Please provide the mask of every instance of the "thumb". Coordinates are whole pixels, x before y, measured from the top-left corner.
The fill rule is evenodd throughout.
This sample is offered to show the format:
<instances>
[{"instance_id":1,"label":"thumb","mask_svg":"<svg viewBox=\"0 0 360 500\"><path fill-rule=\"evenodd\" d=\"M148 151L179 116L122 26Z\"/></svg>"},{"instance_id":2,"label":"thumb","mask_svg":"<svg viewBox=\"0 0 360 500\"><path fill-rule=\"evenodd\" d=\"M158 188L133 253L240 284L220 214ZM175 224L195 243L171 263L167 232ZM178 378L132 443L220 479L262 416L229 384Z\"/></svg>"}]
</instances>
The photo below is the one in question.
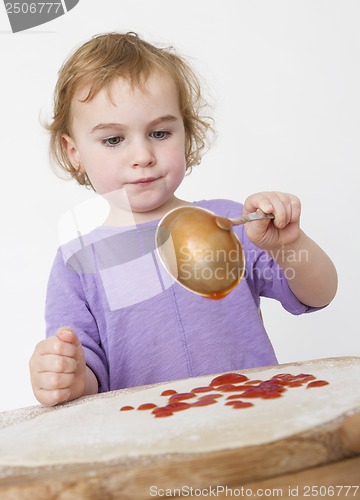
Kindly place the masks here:
<instances>
[{"instance_id":1,"label":"thumb","mask_svg":"<svg viewBox=\"0 0 360 500\"><path fill-rule=\"evenodd\" d=\"M269 219L262 219L264 220L259 220L251 222L245 223L245 229L247 236L249 240L260 248L264 248L264 243L265 245L271 231L270 225L272 221Z\"/></svg>"},{"instance_id":2,"label":"thumb","mask_svg":"<svg viewBox=\"0 0 360 500\"><path fill-rule=\"evenodd\" d=\"M68 326L62 326L57 330L56 335L62 341L75 344L76 346L80 343L78 338L72 329Z\"/></svg>"}]
</instances>

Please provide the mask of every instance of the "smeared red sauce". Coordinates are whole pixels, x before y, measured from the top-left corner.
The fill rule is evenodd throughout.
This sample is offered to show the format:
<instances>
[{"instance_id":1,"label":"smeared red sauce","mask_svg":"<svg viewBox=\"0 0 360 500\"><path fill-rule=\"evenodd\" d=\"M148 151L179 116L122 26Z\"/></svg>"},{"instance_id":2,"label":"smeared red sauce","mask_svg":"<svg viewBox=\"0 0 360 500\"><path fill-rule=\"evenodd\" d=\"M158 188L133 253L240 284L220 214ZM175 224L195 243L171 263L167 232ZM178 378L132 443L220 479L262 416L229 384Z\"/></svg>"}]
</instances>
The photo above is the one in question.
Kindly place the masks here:
<instances>
[{"instance_id":1,"label":"smeared red sauce","mask_svg":"<svg viewBox=\"0 0 360 500\"><path fill-rule=\"evenodd\" d=\"M226 396L226 400L231 400L238 399L242 397L242 392L241 394L237 394L231 395L227 397Z\"/></svg>"},{"instance_id":2,"label":"smeared red sauce","mask_svg":"<svg viewBox=\"0 0 360 500\"><path fill-rule=\"evenodd\" d=\"M173 390L164 390L161 394L161 396L169 396L173 395L177 393L177 391Z\"/></svg>"},{"instance_id":3,"label":"smeared red sauce","mask_svg":"<svg viewBox=\"0 0 360 500\"><path fill-rule=\"evenodd\" d=\"M191 402L191 407L200 407L205 406L212 405L217 403L217 400L213 398L205 399L205 398L192 403Z\"/></svg>"},{"instance_id":4,"label":"smeared red sauce","mask_svg":"<svg viewBox=\"0 0 360 500\"><path fill-rule=\"evenodd\" d=\"M262 398L263 396L267 394L267 392L266 391L258 390L251 390L243 392L241 397L244 398Z\"/></svg>"},{"instance_id":5,"label":"smeared red sauce","mask_svg":"<svg viewBox=\"0 0 360 500\"><path fill-rule=\"evenodd\" d=\"M174 390L164 390L160 395L168 397L167 403L162 406L158 406L154 403L144 403L139 406L137 410L152 410L151 412L155 418L169 417L179 411L187 410L192 408L213 405L219 402L223 397L224 405L237 409L243 409L252 407L255 403L248 401L242 401L242 399L259 399L268 400L283 397L289 389L306 386L306 388L319 387L324 386L330 383L324 380L316 380L316 377L310 374L303 374L293 375L286 373L277 374L268 380L251 380L244 375L235 373L229 373L214 377L208 386L192 388L190 392L179 393ZM134 410L134 406L122 406L119 411L125 411ZM235 392L235 394L225 395L229 392ZM206 392L208 394L199 395Z\"/></svg>"},{"instance_id":6,"label":"smeared red sauce","mask_svg":"<svg viewBox=\"0 0 360 500\"><path fill-rule=\"evenodd\" d=\"M206 386L204 387L199 387L192 389L191 393L192 392L196 394L198 393L209 392L214 390L214 387L210 386Z\"/></svg>"},{"instance_id":7,"label":"smeared red sauce","mask_svg":"<svg viewBox=\"0 0 360 500\"><path fill-rule=\"evenodd\" d=\"M243 398L262 398L266 399L275 398L280 396L282 392L286 391L285 387L272 379L270 380L261 382L261 383L255 386L251 386L241 394Z\"/></svg>"},{"instance_id":8,"label":"smeared red sauce","mask_svg":"<svg viewBox=\"0 0 360 500\"><path fill-rule=\"evenodd\" d=\"M241 391L241 386L237 386L233 384L224 384L222 385L216 386L216 390L222 392L232 392L237 391L240 389Z\"/></svg>"},{"instance_id":9,"label":"smeared red sauce","mask_svg":"<svg viewBox=\"0 0 360 500\"><path fill-rule=\"evenodd\" d=\"M207 398L218 399L223 397L224 396L223 394L215 393L213 394L209 394L201 396L198 398L199 400Z\"/></svg>"},{"instance_id":10,"label":"smeared red sauce","mask_svg":"<svg viewBox=\"0 0 360 500\"><path fill-rule=\"evenodd\" d=\"M288 374L278 374L280 375L276 375L270 380L273 380L280 384L287 386L288 385L295 383L305 383L311 380L314 380L315 378L313 375L307 374L292 375Z\"/></svg>"},{"instance_id":11,"label":"smeared red sauce","mask_svg":"<svg viewBox=\"0 0 360 500\"><path fill-rule=\"evenodd\" d=\"M147 410L152 409L157 407L157 405L153 403L144 403L146 404L141 404L138 408L138 410Z\"/></svg>"},{"instance_id":12,"label":"smeared red sauce","mask_svg":"<svg viewBox=\"0 0 360 500\"><path fill-rule=\"evenodd\" d=\"M268 393L262 396L262 399L273 399L277 398L282 397L282 394L277 392L272 392L274 393Z\"/></svg>"},{"instance_id":13,"label":"smeared red sauce","mask_svg":"<svg viewBox=\"0 0 360 500\"><path fill-rule=\"evenodd\" d=\"M190 392L191 393L177 393L171 396L170 396L169 400L170 402L175 401L180 401L193 398L196 397L194 393Z\"/></svg>"},{"instance_id":14,"label":"smeared red sauce","mask_svg":"<svg viewBox=\"0 0 360 500\"><path fill-rule=\"evenodd\" d=\"M241 383L248 380L248 379L249 378L244 375L239 374L235 373L230 373L222 375L216 377L210 382L210 386L218 386L222 385L227 384Z\"/></svg>"},{"instance_id":15,"label":"smeared red sauce","mask_svg":"<svg viewBox=\"0 0 360 500\"><path fill-rule=\"evenodd\" d=\"M248 408L254 406L254 404L249 402L245 402L237 400L238 401L232 401L225 403L225 405L230 406L232 406L232 408L237 409Z\"/></svg>"},{"instance_id":16,"label":"smeared red sauce","mask_svg":"<svg viewBox=\"0 0 360 500\"><path fill-rule=\"evenodd\" d=\"M173 412L169 410L163 408L159 408L159 412L158 410L155 414L153 411L155 418L167 417L173 415Z\"/></svg>"},{"instance_id":17,"label":"smeared red sauce","mask_svg":"<svg viewBox=\"0 0 360 500\"><path fill-rule=\"evenodd\" d=\"M324 386L330 384L326 381L322 380L318 380L316 381L310 382L307 386L307 388L318 387Z\"/></svg>"},{"instance_id":18,"label":"smeared red sauce","mask_svg":"<svg viewBox=\"0 0 360 500\"><path fill-rule=\"evenodd\" d=\"M188 409L191 407L191 404L184 402L180 402L180 401L178 402L171 402L164 407L165 408L170 411L174 412L175 411L180 411Z\"/></svg>"},{"instance_id":19,"label":"smeared red sauce","mask_svg":"<svg viewBox=\"0 0 360 500\"><path fill-rule=\"evenodd\" d=\"M310 374L300 374L294 377L297 380L301 380L305 382L309 381L310 380L315 380L316 377Z\"/></svg>"}]
</instances>

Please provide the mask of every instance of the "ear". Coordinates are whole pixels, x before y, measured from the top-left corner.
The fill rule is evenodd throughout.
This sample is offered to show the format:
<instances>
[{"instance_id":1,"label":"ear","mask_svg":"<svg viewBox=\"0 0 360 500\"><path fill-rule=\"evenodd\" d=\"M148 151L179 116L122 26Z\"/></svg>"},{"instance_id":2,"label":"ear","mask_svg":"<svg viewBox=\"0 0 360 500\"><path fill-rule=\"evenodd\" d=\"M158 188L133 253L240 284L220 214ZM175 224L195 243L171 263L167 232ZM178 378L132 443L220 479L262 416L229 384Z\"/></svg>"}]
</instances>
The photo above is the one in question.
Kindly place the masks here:
<instances>
[{"instance_id":1,"label":"ear","mask_svg":"<svg viewBox=\"0 0 360 500\"><path fill-rule=\"evenodd\" d=\"M75 170L81 170L82 168L80 156L78 149L77 149L75 141L69 135L65 134L63 134L61 138L62 140L63 147L65 151L70 162Z\"/></svg>"}]
</instances>

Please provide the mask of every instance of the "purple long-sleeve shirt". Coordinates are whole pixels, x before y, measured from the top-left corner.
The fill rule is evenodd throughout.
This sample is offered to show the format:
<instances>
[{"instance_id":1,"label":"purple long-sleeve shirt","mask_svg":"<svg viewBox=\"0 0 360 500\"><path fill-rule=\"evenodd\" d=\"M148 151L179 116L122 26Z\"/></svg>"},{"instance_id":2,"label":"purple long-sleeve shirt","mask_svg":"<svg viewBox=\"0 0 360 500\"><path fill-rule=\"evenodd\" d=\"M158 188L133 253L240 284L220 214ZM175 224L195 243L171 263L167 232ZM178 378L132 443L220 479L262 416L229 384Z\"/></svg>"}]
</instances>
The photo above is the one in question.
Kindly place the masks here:
<instances>
[{"instance_id":1,"label":"purple long-sleeve shirt","mask_svg":"<svg viewBox=\"0 0 360 500\"><path fill-rule=\"evenodd\" d=\"M268 365L277 363L276 357L260 316L260 296L277 299L292 315L316 310L300 303L291 291L280 267L268 254L255 246L248 240L243 225L234 228L243 246L246 262L245 274L239 285L227 296L221 300L210 300L194 294L175 282L162 267L155 250L155 234L158 220L130 227L100 227L86 235L61 247L56 256L49 278L46 307L47 336L54 335L59 326L70 325L79 337L84 348L87 364L95 374L99 383L99 392L182 378ZM228 217L235 217L242 213L242 204L227 200L205 200L193 204Z\"/></svg>"}]
</instances>

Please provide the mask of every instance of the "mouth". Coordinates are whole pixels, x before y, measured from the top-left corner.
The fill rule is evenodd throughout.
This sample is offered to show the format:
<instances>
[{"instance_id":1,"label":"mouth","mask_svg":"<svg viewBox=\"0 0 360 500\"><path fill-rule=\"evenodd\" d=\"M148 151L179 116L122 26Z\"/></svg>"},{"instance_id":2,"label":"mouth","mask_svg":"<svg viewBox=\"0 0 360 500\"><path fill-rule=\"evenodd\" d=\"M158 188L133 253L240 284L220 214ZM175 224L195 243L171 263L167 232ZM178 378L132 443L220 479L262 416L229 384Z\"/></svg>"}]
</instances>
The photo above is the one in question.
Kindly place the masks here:
<instances>
[{"instance_id":1,"label":"mouth","mask_svg":"<svg viewBox=\"0 0 360 500\"><path fill-rule=\"evenodd\" d=\"M137 179L137 180L130 183L130 184L137 185L146 185L150 184L158 179L159 178L150 177L146 177L148 178L143 178Z\"/></svg>"}]
</instances>

